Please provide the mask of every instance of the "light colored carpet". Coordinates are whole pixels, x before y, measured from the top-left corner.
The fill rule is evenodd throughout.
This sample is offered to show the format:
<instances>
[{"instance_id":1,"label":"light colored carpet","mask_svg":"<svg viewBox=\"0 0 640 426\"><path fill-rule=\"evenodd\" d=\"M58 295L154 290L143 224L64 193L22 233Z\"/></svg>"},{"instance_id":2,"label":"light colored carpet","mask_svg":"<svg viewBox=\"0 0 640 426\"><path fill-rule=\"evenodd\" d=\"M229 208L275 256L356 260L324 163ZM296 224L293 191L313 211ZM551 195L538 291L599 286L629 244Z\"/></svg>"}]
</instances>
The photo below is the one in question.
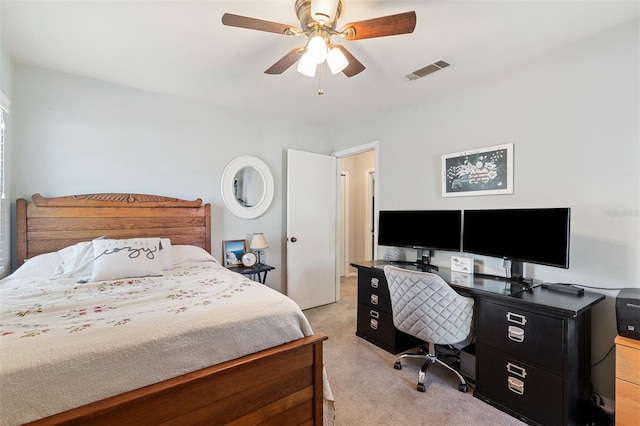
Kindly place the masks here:
<instances>
[{"instance_id":1,"label":"light colored carpet","mask_svg":"<svg viewBox=\"0 0 640 426\"><path fill-rule=\"evenodd\" d=\"M329 337L324 346L324 361L330 385L335 398L336 426L367 425L489 425L493 426L525 424L472 396L473 390L471 386L468 393L459 392L457 378L445 368L437 365L431 366L427 374L426 393L417 392L416 387L420 361L404 361L402 370L394 370L393 364L397 357L356 336L356 314L357 296L356 277L342 279L341 300L336 303L304 311L315 331L326 333Z\"/></svg>"}]
</instances>

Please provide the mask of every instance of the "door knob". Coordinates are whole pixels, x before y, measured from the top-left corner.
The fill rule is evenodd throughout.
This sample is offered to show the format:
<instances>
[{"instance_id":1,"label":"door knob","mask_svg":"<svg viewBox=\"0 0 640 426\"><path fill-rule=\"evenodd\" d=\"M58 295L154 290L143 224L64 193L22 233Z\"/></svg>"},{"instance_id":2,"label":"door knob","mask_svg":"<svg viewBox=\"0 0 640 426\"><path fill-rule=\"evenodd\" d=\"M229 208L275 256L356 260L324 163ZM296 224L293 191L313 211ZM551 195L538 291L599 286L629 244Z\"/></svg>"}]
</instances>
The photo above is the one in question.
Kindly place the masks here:
<instances>
[{"instance_id":1,"label":"door knob","mask_svg":"<svg viewBox=\"0 0 640 426\"><path fill-rule=\"evenodd\" d=\"M296 237L292 237L291 236L290 241L293 243L297 242L297 238Z\"/></svg>"}]
</instances>

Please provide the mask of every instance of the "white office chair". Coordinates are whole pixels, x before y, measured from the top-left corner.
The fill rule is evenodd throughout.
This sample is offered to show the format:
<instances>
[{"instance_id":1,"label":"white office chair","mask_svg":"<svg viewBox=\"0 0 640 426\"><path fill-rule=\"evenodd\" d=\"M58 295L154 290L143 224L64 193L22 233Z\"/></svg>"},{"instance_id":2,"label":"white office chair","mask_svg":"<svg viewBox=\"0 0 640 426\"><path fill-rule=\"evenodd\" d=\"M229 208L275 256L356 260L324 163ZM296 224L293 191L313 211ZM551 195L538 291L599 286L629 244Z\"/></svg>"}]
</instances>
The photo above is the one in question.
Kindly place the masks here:
<instances>
[{"instance_id":1,"label":"white office chair","mask_svg":"<svg viewBox=\"0 0 640 426\"><path fill-rule=\"evenodd\" d=\"M455 373L460 381L459 390L466 393L469 387L461 373L436 357L435 345L450 345L457 349L462 349L473 341L473 314L474 299L457 294L441 277L432 273L413 271L387 265L384 269L390 293L394 326L398 329L427 342L428 349L421 345L419 353L409 353L401 355L395 363L393 368L402 369L401 358L426 358L426 362L421 366L417 387L418 391L425 392L424 382L427 369L432 363L439 363Z\"/></svg>"}]
</instances>

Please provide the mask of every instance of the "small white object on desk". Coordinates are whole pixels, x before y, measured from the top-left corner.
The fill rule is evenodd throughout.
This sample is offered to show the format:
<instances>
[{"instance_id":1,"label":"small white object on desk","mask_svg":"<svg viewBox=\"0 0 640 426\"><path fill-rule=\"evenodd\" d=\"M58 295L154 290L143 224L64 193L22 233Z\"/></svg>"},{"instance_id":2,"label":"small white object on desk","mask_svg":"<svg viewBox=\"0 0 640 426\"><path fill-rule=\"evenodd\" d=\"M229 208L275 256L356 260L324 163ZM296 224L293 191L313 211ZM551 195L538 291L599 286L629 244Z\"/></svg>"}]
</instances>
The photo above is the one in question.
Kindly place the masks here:
<instances>
[{"instance_id":1,"label":"small white object on desk","mask_svg":"<svg viewBox=\"0 0 640 426\"><path fill-rule=\"evenodd\" d=\"M468 273L473 273L473 258L469 258L457 256L451 256L451 269L452 271Z\"/></svg>"}]
</instances>

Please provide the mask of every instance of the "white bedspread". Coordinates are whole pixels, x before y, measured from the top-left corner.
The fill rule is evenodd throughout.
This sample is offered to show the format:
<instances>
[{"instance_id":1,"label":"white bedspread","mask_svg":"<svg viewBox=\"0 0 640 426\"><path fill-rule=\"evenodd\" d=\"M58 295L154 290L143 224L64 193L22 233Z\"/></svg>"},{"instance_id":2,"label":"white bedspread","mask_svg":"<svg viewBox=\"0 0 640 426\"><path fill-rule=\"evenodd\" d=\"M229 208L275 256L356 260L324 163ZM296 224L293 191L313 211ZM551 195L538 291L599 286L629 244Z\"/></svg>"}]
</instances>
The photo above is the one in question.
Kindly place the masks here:
<instances>
[{"instance_id":1,"label":"white bedspread","mask_svg":"<svg viewBox=\"0 0 640 426\"><path fill-rule=\"evenodd\" d=\"M215 262L189 263L167 271L164 276L89 283L76 283L76 279L40 279L8 278L0 282L0 424L11 425L27 422L111 396L310 335L312 331L306 318L295 302L278 292L226 269Z\"/></svg>"}]
</instances>

